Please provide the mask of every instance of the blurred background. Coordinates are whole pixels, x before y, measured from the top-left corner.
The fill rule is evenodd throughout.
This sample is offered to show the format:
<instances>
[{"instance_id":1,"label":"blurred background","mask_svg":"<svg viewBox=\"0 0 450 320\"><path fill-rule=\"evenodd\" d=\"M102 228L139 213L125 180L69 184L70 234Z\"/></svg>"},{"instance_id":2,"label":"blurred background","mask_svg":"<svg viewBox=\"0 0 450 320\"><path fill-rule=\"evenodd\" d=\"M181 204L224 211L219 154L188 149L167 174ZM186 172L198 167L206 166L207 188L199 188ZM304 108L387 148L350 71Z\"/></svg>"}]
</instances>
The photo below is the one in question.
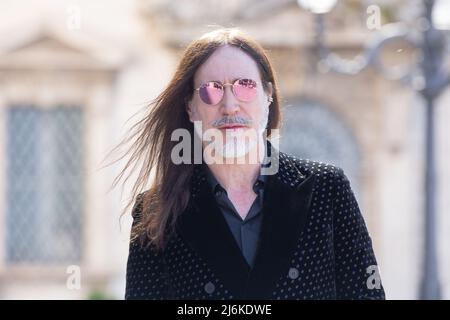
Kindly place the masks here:
<instances>
[{"instance_id":1,"label":"blurred background","mask_svg":"<svg viewBox=\"0 0 450 320\"><path fill-rule=\"evenodd\" d=\"M92 0L0 0L0 299L123 299L131 217L120 218L121 210L129 199L130 184L108 191L124 162L102 169L102 162L109 151L118 144L146 106L167 84L186 45L193 39L220 26L241 28L259 41L267 50L276 70L283 101L284 121L280 143L281 150L301 157L335 164L343 168L349 178L370 232L388 299L419 299L426 265L433 281L438 281L441 299L450 299L450 128L450 91L443 89L434 101L435 188L425 189L427 107L419 91L421 87L420 76L413 86L388 79L372 66L348 76L334 71L318 57L318 43L341 57L351 59L364 51L367 45L393 23L401 23L409 31L424 28L422 0L373 1L339 0L318 22L307 1L283 0ZM421 53L406 41L397 38L379 51L379 59L387 69L401 64L413 70ZM444 70L449 59L450 0L436 1L432 16L447 41L447 47L441 49ZM426 231L425 195L431 193L434 225Z\"/></svg>"}]
</instances>

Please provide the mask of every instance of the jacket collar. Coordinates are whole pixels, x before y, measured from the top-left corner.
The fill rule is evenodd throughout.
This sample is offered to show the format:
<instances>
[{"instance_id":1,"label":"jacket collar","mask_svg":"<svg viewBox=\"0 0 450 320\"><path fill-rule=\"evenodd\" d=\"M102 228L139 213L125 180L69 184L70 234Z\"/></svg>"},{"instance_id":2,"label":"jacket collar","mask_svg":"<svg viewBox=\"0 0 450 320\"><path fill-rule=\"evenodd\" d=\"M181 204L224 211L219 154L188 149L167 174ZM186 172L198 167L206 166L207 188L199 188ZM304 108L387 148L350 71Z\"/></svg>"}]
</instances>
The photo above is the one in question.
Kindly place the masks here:
<instances>
[{"instance_id":1,"label":"jacket collar","mask_svg":"<svg viewBox=\"0 0 450 320\"><path fill-rule=\"evenodd\" d=\"M308 217L315 177L307 171L297 167L292 159L287 155L272 148L269 141L268 146L275 155L271 158L279 161L278 171L273 175L269 175L265 184L263 208L263 218L254 266L250 268L236 243L222 214L216 203L203 166L195 165L191 188L191 197L187 208L179 218L177 226L177 230L183 239L208 263L215 275L219 277L237 299L263 299L269 296L277 279L283 271L287 272L289 265L289 258L295 247Z\"/></svg>"}]
</instances>

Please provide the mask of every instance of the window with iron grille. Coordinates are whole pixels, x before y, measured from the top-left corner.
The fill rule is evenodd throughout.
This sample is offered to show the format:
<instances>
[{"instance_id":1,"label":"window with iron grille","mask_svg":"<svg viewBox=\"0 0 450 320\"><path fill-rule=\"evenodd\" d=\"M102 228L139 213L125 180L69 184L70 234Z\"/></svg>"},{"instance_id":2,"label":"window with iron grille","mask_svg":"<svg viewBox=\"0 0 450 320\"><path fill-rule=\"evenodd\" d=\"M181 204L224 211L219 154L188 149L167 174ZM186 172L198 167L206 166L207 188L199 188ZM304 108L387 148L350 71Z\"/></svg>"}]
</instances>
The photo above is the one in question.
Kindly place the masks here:
<instances>
[{"instance_id":1,"label":"window with iron grille","mask_svg":"<svg viewBox=\"0 0 450 320\"><path fill-rule=\"evenodd\" d=\"M43 109L30 106L12 106L7 110L6 144L7 179L6 184L6 263L11 264L52 264L75 263L79 261L82 253L83 181L83 114L81 108L72 106L60 106L49 109Z\"/></svg>"}]
</instances>

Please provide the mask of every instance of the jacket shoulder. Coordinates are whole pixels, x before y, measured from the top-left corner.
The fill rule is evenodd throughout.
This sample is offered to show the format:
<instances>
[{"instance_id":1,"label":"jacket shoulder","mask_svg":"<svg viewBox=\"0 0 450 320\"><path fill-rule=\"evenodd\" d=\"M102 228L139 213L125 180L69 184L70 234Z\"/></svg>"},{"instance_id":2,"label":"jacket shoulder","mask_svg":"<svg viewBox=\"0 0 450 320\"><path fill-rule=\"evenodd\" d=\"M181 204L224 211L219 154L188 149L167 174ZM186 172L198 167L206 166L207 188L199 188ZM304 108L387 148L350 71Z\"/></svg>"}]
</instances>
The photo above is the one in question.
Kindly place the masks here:
<instances>
[{"instance_id":1,"label":"jacket shoulder","mask_svg":"<svg viewBox=\"0 0 450 320\"><path fill-rule=\"evenodd\" d=\"M345 176L344 171L341 167L329 163L318 161L313 160L305 158L301 158L287 153L280 152L280 162L288 165L294 165L300 173L306 176L313 175L320 179L328 178L335 179L341 179Z\"/></svg>"}]
</instances>

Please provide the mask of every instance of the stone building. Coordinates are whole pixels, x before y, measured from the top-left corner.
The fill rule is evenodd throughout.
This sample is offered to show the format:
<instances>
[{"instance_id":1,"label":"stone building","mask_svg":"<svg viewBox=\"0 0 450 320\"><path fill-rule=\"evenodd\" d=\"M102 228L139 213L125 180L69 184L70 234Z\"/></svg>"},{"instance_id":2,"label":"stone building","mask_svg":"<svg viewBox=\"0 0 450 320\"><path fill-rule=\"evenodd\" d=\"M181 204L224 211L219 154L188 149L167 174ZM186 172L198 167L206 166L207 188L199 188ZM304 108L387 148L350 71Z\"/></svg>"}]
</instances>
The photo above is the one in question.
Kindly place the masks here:
<instances>
[{"instance_id":1,"label":"stone building","mask_svg":"<svg viewBox=\"0 0 450 320\"><path fill-rule=\"evenodd\" d=\"M277 72L284 108L284 125L280 142L282 150L307 158L332 163L343 167L350 179L373 240L388 298L417 299L421 275L423 226L423 137L424 107L418 95L397 83L386 80L371 68L355 76L340 75L318 68L315 50L313 17L291 0L206 1L188 0L40 1L39 5L21 1L0 1L0 147L0 299L37 298L80 299L100 297L122 298L130 222L129 215L119 221L120 209L126 202L129 188L108 190L123 161L105 169L100 168L105 156L120 140L133 121L168 82L184 47L192 39L219 26L237 26L251 34L267 49ZM450 205L450 167L447 160L450 155L449 125L450 109L446 107L450 97L448 91L440 98L436 120L436 139L439 191L436 195L438 218L439 265L444 299L450 297L450 277L445 271L450 269L450 218L445 209ZM327 16L327 46L344 57L356 56L379 30L368 30L366 23L368 2L355 0L341 3ZM382 24L398 19L411 20L415 11L403 1L391 2L373 1L382 5ZM403 60L411 50L400 45L387 52L387 60Z\"/></svg>"}]
</instances>

